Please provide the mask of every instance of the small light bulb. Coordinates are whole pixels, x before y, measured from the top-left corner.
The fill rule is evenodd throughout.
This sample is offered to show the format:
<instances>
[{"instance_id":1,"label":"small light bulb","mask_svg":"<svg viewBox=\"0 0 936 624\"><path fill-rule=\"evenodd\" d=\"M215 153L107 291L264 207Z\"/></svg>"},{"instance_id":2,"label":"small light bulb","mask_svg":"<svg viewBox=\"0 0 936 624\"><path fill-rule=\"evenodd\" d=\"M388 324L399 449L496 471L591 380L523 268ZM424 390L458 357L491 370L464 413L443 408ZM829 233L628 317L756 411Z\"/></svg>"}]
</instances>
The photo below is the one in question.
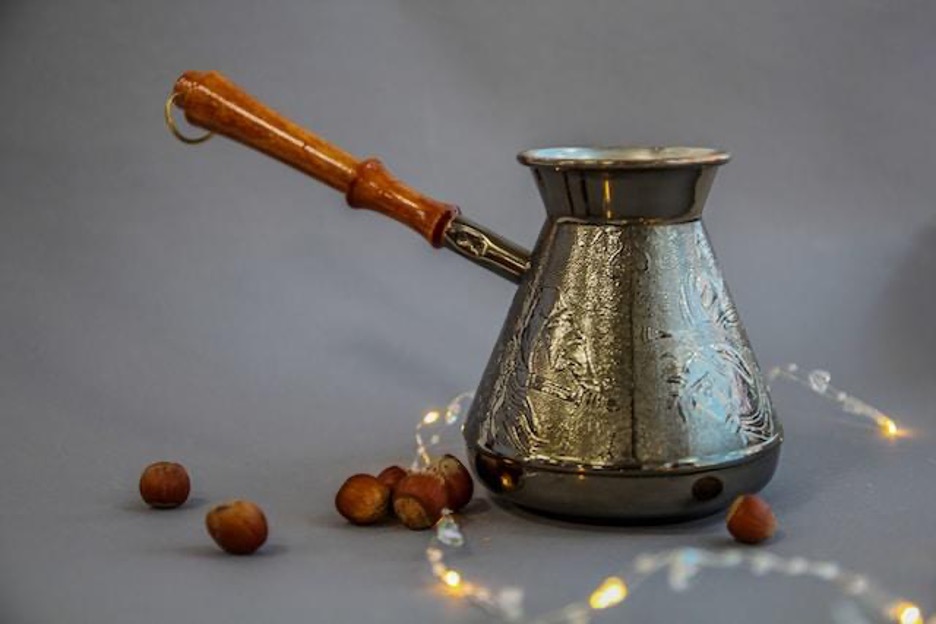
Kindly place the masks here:
<instances>
[{"instance_id":1,"label":"small light bulb","mask_svg":"<svg viewBox=\"0 0 936 624\"><path fill-rule=\"evenodd\" d=\"M882 436L890 440L894 440L911 436L911 432L908 430L900 427L896 421L885 415L881 414L874 418Z\"/></svg>"},{"instance_id":2,"label":"small light bulb","mask_svg":"<svg viewBox=\"0 0 936 624\"><path fill-rule=\"evenodd\" d=\"M627 597L628 593L627 587L623 580L617 577L609 577L603 581L601 585L592 593L589 599L589 606L593 609L599 610L608 608L616 605L620 603Z\"/></svg>"},{"instance_id":3,"label":"small light bulb","mask_svg":"<svg viewBox=\"0 0 936 624\"><path fill-rule=\"evenodd\" d=\"M442 581L448 586L452 588L458 588L461 583L461 575L457 571L453 570L447 570L442 576Z\"/></svg>"},{"instance_id":4,"label":"small light bulb","mask_svg":"<svg viewBox=\"0 0 936 624\"><path fill-rule=\"evenodd\" d=\"M923 624L923 618L920 608L913 603L904 601L899 603L894 606L891 612L897 624Z\"/></svg>"},{"instance_id":5,"label":"small light bulb","mask_svg":"<svg viewBox=\"0 0 936 624\"><path fill-rule=\"evenodd\" d=\"M434 410L427 412L424 416L422 420L423 424L430 425L436 422L440 417L440 413Z\"/></svg>"}]
</instances>

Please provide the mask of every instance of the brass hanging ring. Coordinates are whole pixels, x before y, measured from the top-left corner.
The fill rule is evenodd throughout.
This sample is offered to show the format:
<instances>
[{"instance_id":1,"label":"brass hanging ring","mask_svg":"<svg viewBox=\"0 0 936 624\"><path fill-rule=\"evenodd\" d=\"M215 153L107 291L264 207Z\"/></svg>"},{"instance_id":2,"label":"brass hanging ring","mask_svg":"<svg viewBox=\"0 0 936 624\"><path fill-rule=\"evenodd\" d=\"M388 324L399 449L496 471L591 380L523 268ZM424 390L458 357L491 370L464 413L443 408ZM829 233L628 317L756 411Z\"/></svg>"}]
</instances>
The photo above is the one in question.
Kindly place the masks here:
<instances>
[{"instance_id":1,"label":"brass hanging ring","mask_svg":"<svg viewBox=\"0 0 936 624\"><path fill-rule=\"evenodd\" d=\"M207 131L204 135L193 137L182 134L176 124L172 114L172 106L177 96L181 95L178 91L170 94L165 103L164 110L164 116L166 125L174 136L181 141L187 144L198 144L206 141L215 134L211 131Z\"/></svg>"}]
</instances>

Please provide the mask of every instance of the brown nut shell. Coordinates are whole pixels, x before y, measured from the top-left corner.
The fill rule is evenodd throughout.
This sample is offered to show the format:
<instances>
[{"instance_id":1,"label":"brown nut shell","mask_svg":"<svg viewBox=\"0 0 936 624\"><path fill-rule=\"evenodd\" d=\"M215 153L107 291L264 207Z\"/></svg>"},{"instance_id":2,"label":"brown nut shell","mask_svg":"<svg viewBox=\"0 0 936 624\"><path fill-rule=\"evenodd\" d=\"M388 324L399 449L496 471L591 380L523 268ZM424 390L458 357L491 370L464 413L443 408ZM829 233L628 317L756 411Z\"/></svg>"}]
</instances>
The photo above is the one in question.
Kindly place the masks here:
<instances>
[{"instance_id":1,"label":"brown nut shell","mask_svg":"<svg viewBox=\"0 0 936 624\"><path fill-rule=\"evenodd\" d=\"M441 518L442 512L448 505L448 492L443 478L435 473L422 472L409 474L397 484L393 497L393 508L396 515L407 528L414 530L421 530L430 528Z\"/></svg>"},{"instance_id":2,"label":"brown nut shell","mask_svg":"<svg viewBox=\"0 0 936 624\"><path fill-rule=\"evenodd\" d=\"M377 476L378 480L392 490L394 490L396 486L403 478L407 476L408 472L400 466L392 465L381 471Z\"/></svg>"},{"instance_id":3,"label":"brown nut shell","mask_svg":"<svg viewBox=\"0 0 936 624\"><path fill-rule=\"evenodd\" d=\"M253 553L265 543L268 535L268 528L265 516L259 506L252 502L244 500L233 500L214 507L207 514L205 520L207 532L221 549L230 554L239 555L245 555Z\"/></svg>"},{"instance_id":4,"label":"brown nut shell","mask_svg":"<svg viewBox=\"0 0 936 624\"><path fill-rule=\"evenodd\" d=\"M755 544L765 541L773 536L777 527L777 521L769 505L760 497L753 495L741 495L734 501L729 509L726 522L728 531L736 541L747 544Z\"/></svg>"},{"instance_id":5,"label":"brown nut shell","mask_svg":"<svg viewBox=\"0 0 936 624\"><path fill-rule=\"evenodd\" d=\"M139 491L142 498L151 507L163 509L175 508L183 504L188 498L190 491L190 478L185 468L180 464L172 462L162 461L148 465L141 475L139 483Z\"/></svg>"},{"instance_id":6,"label":"brown nut shell","mask_svg":"<svg viewBox=\"0 0 936 624\"><path fill-rule=\"evenodd\" d=\"M467 505L473 497L474 485L471 474L458 458L450 454L446 454L434 461L428 470L441 476L445 482L448 495L448 507L454 511L458 511Z\"/></svg>"},{"instance_id":7,"label":"brown nut shell","mask_svg":"<svg viewBox=\"0 0 936 624\"><path fill-rule=\"evenodd\" d=\"M362 474L356 474L347 479L336 494L335 501L335 506L338 512L352 524L361 525L373 524L384 519L389 515L391 496L391 489L372 475Z\"/></svg>"}]
</instances>

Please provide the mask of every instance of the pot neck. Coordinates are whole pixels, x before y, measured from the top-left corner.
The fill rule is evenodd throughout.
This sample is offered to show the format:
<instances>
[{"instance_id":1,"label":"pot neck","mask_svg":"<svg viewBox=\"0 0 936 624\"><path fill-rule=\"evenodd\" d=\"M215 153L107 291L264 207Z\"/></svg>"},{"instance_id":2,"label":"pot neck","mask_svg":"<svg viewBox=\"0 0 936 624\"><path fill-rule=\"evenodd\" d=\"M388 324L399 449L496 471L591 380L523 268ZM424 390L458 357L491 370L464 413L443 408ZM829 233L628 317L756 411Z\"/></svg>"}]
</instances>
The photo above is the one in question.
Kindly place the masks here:
<instances>
[{"instance_id":1,"label":"pot neck","mask_svg":"<svg viewBox=\"0 0 936 624\"><path fill-rule=\"evenodd\" d=\"M547 148L522 152L517 159L531 168L550 218L566 217L603 221L637 221L649 223L674 223L699 219L718 166L727 162L730 157L726 152L700 148Z\"/></svg>"}]
</instances>

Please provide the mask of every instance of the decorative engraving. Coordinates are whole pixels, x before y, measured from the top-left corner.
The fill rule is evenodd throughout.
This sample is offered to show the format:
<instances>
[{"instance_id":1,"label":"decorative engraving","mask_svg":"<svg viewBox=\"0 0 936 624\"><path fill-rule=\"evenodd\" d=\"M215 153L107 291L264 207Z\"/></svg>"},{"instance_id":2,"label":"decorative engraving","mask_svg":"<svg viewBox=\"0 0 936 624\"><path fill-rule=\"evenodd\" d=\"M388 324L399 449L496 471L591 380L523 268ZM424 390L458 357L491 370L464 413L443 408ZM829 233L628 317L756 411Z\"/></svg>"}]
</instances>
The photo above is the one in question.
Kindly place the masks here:
<instances>
[{"instance_id":1,"label":"decorative engraving","mask_svg":"<svg viewBox=\"0 0 936 624\"><path fill-rule=\"evenodd\" d=\"M701 346L684 357L681 372L667 381L674 384L673 402L684 422L704 423L722 421L748 444L766 441L774 435L770 411L770 402L762 383L734 347L724 343Z\"/></svg>"},{"instance_id":2,"label":"decorative engraving","mask_svg":"<svg viewBox=\"0 0 936 624\"><path fill-rule=\"evenodd\" d=\"M530 273L520 286L499 343L483 377L465 433L491 452L520 461L608 468L674 464L706 458L716 462L774 438L778 434L765 384L700 222L660 226L636 224L619 225L560 220L549 225L538 246Z\"/></svg>"},{"instance_id":3,"label":"decorative engraving","mask_svg":"<svg viewBox=\"0 0 936 624\"><path fill-rule=\"evenodd\" d=\"M717 269L715 258L701 227L695 231L693 260L696 271L685 280L680 289L681 312L686 322L698 333L711 333L711 343L683 340L680 346L682 370L667 379L672 384L671 399L686 423L694 419L701 420L724 419L748 445L769 440L775 433L771 416L772 408L765 384L744 337L739 331L740 318Z\"/></svg>"},{"instance_id":4,"label":"decorative engraving","mask_svg":"<svg viewBox=\"0 0 936 624\"><path fill-rule=\"evenodd\" d=\"M524 300L519 314L513 323L513 327L495 366L498 370L491 393L488 413L496 415L511 414L510 426L496 427L499 422L503 422L502 418L485 419L491 427L487 431L489 441L496 439L498 430L506 439L502 442L516 449L534 449L543 442L536 437L532 406L530 403L527 389L530 373L530 362L523 346L529 342L528 336L533 329L531 320L540 300L540 290L534 289L531 296Z\"/></svg>"}]
</instances>

